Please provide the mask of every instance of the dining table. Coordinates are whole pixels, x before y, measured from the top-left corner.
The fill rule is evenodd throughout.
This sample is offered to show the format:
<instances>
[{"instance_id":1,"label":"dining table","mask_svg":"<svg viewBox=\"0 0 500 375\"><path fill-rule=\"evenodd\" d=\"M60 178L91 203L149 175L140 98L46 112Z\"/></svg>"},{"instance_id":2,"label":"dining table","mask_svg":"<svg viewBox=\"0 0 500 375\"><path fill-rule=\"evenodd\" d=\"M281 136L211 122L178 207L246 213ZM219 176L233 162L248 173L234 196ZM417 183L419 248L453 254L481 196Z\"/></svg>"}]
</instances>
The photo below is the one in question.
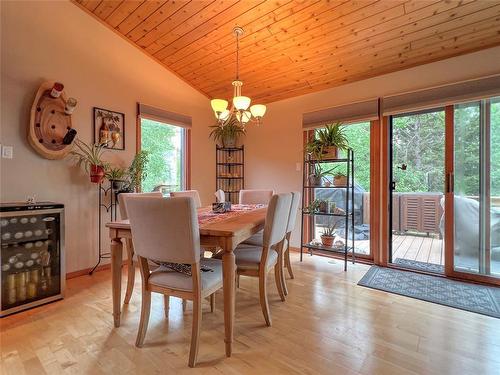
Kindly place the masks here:
<instances>
[{"instance_id":1,"label":"dining table","mask_svg":"<svg viewBox=\"0 0 500 375\"><path fill-rule=\"evenodd\" d=\"M236 268L234 251L236 246L264 228L267 207L263 205L233 205L230 211L222 213L214 213L211 207L203 207L198 209L198 217L200 237L200 246L205 247L217 247L222 249L223 281L225 344L226 357L231 357L234 332L235 300L236 286ZM113 319L115 328L120 326L121 308L122 269L123 263L123 240L133 240L129 220L118 220L106 223L111 241L110 249L111 257Z\"/></svg>"}]
</instances>

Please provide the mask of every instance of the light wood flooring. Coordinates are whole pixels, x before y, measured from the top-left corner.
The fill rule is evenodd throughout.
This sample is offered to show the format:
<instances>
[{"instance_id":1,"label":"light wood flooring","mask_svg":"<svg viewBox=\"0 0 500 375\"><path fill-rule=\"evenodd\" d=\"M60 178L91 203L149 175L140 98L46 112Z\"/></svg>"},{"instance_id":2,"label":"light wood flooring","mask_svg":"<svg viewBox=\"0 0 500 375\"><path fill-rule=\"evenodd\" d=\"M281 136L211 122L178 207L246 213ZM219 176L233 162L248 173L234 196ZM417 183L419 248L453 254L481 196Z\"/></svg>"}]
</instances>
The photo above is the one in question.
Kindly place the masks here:
<instances>
[{"instance_id":1,"label":"light wood flooring","mask_svg":"<svg viewBox=\"0 0 500 375\"><path fill-rule=\"evenodd\" d=\"M274 326L266 328L259 304L257 279L242 277L237 295L234 354L232 358L224 357L222 295L218 292L216 313L210 313L208 303L204 307L198 368L187 368L191 320L190 305L183 315L180 300L172 300L169 319L165 320L161 295L154 296L151 318L143 349L137 349L134 345L138 323L140 303L140 280L138 275L131 305L124 307L121 328L113 329L112 309L109 270L69 280L66 300L0 319L1 374L121 374L352 374L498 374L500 366L500 319L488 317L358 286L356 284L369 267L365 265L349 265L348 273L342 272L343 262L318 256L305 256L303 263L299 263L297 253L292 253L296 279L288 280L289 296L286 302L280 302L273 280L269 280L270 305Z\"/></svg>"}]
</instances>

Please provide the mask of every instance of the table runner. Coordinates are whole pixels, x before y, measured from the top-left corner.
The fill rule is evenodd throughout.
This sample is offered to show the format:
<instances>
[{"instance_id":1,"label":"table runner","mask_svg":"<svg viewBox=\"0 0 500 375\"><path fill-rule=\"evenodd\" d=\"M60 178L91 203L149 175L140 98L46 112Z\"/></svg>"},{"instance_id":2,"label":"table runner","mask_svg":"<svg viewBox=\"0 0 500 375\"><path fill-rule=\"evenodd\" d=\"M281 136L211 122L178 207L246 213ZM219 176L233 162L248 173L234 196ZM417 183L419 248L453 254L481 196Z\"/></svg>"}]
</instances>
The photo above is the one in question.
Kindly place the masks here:
<instances>
[{"instance_id":1,"label":"table runner","mask_svg":"<svg viewBox=\"0 0 500 375\"><path fill-rule=\"evenodd\" d=\"M238 215L242 212L251 211L265 207L267 205L261 204L245 204L247 205L239 204L233 204L230 211L223 213L215 213L211 210L204 211L198 213L198 220L199 224L206 224L221 221Z\"/></svg>"}]
</instances>

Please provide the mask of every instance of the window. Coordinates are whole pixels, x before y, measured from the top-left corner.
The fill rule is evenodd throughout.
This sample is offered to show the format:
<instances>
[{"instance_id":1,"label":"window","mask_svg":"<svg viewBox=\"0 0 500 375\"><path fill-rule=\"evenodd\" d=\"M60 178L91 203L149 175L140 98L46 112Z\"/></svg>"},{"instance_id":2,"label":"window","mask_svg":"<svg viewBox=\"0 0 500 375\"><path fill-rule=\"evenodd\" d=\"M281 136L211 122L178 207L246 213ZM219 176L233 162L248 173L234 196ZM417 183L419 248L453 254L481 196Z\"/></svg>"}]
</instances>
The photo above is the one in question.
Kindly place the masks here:
<instances>
[{"instance_id":1,"label":"window","mask_svg":"<svg viewBox=\"0 0 500 375\"><path fill-rule=\"evenodd\" d=\"M146 170L146 176L142 183L142 192L159 191L166 193L172 191L185 190L187 177L186 169L186 134L188 130L184 128L166 123L145 118L140 118L140 149L149 152L149 161Z\"/></svg>"}]
</instances>

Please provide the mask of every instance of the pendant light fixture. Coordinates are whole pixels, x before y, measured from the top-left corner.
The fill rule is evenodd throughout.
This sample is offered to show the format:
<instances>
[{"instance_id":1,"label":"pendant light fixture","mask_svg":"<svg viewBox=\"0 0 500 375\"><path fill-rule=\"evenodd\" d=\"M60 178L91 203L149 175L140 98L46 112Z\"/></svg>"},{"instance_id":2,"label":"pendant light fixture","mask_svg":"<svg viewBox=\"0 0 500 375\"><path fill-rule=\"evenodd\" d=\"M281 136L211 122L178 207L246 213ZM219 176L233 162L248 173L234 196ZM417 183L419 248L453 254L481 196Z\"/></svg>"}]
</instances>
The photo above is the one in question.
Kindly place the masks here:
<instances>
[{"instance_id":1,"label":"pendant light fixture","mask_svg":"<svg viewBox=\"0 0 500 375\"><path fill-rule=\"evenodd\" d=\"M251 100L248 96L243 96L241 90L243 83L239 77L239 38L243 35L244 31L242 27L237 26L232 30L236 38L236 77L232 84L234 88L234 93L231 106L228 110L229 103L227 100L221 99L211 99L211 106L220 125L223 126L225 121L233 115L243 128L248 122L254 122L258 124L262 124L262 119L266 111L266 106L262 104L257 104L251 105Z\"/></svg>"}]
</instances>

